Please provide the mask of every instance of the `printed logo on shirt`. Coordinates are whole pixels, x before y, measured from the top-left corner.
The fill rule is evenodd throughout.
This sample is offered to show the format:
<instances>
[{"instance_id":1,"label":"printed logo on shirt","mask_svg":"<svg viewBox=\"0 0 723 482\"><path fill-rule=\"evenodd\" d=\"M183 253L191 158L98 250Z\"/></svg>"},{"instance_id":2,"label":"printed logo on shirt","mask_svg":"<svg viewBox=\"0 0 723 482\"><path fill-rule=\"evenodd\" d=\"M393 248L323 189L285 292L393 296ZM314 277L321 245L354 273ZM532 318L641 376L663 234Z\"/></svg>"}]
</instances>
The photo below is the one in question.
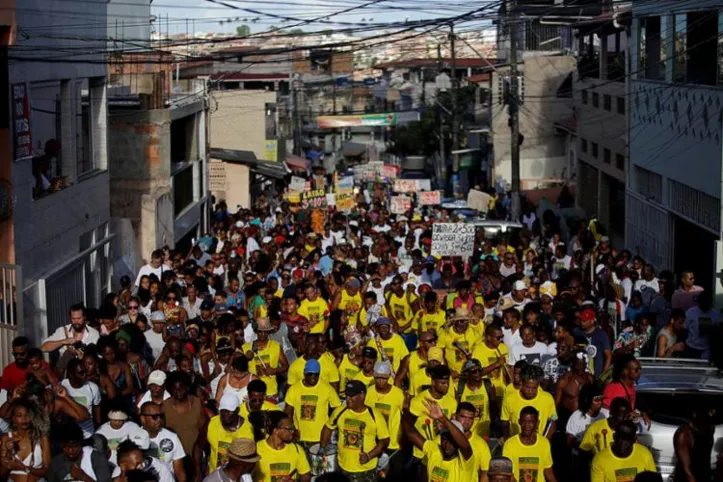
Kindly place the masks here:
<instances>
[{"instance_id":1,"label":"printed logo on shirt","mask_svg":"<svg viewBox=\"0 0 723 482\"><path fill-rule=\"evenodd\" d=\"M615 482L633 482L637 474L637 468L633 467L628 468L624 468L615 470Z\"/></svg>"},{"instance_id":2,"label":"printed logo on shirt","mask_svg":"<svg viewBox=\"0 0 723 482\"><path fill-rule=\"evenodd\" d=\"M311 421L315 420L318 400L318 396L314 395L301 395L301 421Z\"/></svg>"},{"instance_id":3,"label":"printed logo on shirt","mask_svg":"<svg viewBox=\"0 0 723 482\"><path fill-rule=\"evenodd\" d=\"M541 354L537 353L533 353L529 354L521 354L520 356L520 360L523 361L527 362L529 364L536 365L540 365L541 361Z\"/></svg>"},{"instance_id":4,"label":"printed logo on shirt","mask_svg":"<svg viewBox=\"0 0 723 482\"><path fill-rule=\"evenodd\" d=\"M389 404L377 402L375 403L375 407L385 418L387 420L391 412L392 406Z\"/></svg>"},{"instance_id":5,"label":"printed logo on shirt","mask_svg":"<svg viewBox=\"0 0 723 482\"><path fill-rule=\"evenodd\" d=\"M384 352L387 359L389 360L390 364L393 363L394 355L394 349L392 348L384 347Z\"/></svg>"},{"instance_id":6,"label":"printed logo on shirt","mask_svg":"<svg viewBox=\"0 0 723 482\"><path fill-rule=\"evenodd\" d=\"M449 479L449 470L441 467L434 467L430 475L430 482L447 482Z\"/></svg>"},{"instance_id":7,"label":"printed logo on shirt","mask_svg":"<svg viewBox=\"0 0 723 482\"><path fill-rule=\"evenodd\" d=\"M363 434L365 426L365 423L357 420L349 419L345 419L342 429L343 445L345 448L362 450L363 440Z\"/></svg>"},{"instance_id":8,"label":"printed logo on shirt","mask_svg":"<svg viewBox=\"0 0 723 482\"><path fill-rule=\"evenodd\" d=\"M471 394L464 397L464 401L471 403L475 408L475 418L480 418L484 415L485 411L485 405L486 397L482 393L478 394Z\"/></svg>"},{"instance_id":9,"label":"printed logo on shirt","mask_svg":"<svg viewBox=\"0 0 723 482\"><path fill-rule=\"evenodd\" d=\"M538 480L539 464L539 457L519 457L519 475L518 482L535 482Z\"/></svg>"},{"instance_id":10,"label":"printed logo on shirt","mask_svg":"<svg viewBox=\"0 0 723 482\"><path fill-rule=\"evenodd\" d=\"M219 441L218 446L217 467L221 466L228 461L228 450L230 447L231 443L227 442Z\"/></svg>"},{"instance_id":11,"label":"printed logo on shirt","mask_svg":"<svg viewBox=\"0 0 723 482\"><path fill-rule=\"evenodd\" d=\"M461 340L456 343L457 350L456 348L455 353L455 361L460 362L466 360L465 353L469 353L469 343L465 340Z\"/></svg>"},{"instance_id":12,"label":"printed logo on shirt","mask_svg":"<svg viewBox=\"0 0 723 482\"><path fill-rule=\"evenodd\" d=\"M291 471L291 463L281 462L283 463L273 463L269 465L270 477L272 482L279 482L285 477L289 475Z\"/></svg>"},{"instance_id":13,"label":"printed logo on shirt","mask_svg":"<svg viewBox=\"0 0 723 482\"><path fill-rule=\"evenodd\" d=\"M169 453L173 451L174 447L174 442L170 439L164 439L160 442L159 446L160 450L165 453Z\"/></svg>"}]
</instances>

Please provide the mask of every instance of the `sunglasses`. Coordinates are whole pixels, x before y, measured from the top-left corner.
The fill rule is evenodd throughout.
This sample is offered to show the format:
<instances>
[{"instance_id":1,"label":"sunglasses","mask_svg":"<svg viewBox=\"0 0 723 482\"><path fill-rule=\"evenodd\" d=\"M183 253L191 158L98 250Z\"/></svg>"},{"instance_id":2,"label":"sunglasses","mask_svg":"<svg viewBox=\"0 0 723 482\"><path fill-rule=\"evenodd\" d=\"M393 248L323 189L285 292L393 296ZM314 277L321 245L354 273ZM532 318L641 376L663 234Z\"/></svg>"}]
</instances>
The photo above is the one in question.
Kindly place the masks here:
<instances>
[{"instance_id":1,"label":"sunglasses","mask_svg":"<svg viewBox=\"0 0 723 482\"><path fill-rule=\"evenodd\" d=\"M152 419L153 420L157 420L165 418L165 414L161 413L159 414L141 414L141 416L148 417Z\"/></svg>"},{"instance_id":2,"label":"sunglasses","mask_svg":"<svg viewBox=\"0 0 723 482\"><path fill-rule=\"evenodd\" d=\"M27 356L27 351L23 351L21 352L12 352L12 356L15 358L23 358Z\"/></svg>"},{"instance_id":3,"label":"sunglasses","mask_svg":"<svg viewBox=\"0 0 723 482\"><path fill-rule=\"evenodd\" d=\"M139 305L129 305L129 310L135 310L139 309Z\"/></svg>"}]
</instances>

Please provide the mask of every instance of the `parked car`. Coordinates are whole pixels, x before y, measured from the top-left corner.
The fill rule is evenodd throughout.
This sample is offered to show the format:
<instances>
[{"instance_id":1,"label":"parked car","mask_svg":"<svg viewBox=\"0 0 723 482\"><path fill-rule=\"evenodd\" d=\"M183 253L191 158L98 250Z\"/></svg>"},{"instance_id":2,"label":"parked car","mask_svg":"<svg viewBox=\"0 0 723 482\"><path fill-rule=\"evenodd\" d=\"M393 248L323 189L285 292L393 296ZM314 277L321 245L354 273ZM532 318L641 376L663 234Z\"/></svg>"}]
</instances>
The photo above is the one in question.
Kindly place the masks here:
<instances>
[{"instance_id":1,"label":"parked car","mask_svg":"<svg viewBox=\"0 0 723 482\"><path fill-rule=\"evenodd\" d=\"M649 430L644 430L638 441L650 449L664 481L671 482L676 462L673 439L677 428L686 423L690 407L704 399L713 407L718 407L715 419L716 424L714 450L711 456L711 463L714 468L718 456L723 450L723 394L723 377L719 369L702 360L641 358L642 374L637 386L636 408L648 414L652 422Z\"/></svg>"}]
</instances>

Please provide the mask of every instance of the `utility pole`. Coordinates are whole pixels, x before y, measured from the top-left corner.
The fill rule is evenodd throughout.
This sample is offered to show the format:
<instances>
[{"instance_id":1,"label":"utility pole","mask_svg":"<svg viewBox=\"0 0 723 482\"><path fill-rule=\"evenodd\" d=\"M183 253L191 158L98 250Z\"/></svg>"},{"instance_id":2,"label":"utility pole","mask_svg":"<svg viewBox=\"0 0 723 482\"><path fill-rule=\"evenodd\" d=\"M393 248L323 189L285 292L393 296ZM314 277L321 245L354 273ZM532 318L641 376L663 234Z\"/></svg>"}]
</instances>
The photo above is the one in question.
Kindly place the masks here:
<instances>
[{"instance_id":1,"label":"utility pole","mask_svg":"<svg viewBox=\"0 0 723 482\"><path fill-rule=\"evenodd\" d=\"M512 221L519 221L521 212L520 197L520 171L519 118L519 87L517 49L517 30L516 26L517 16L515 12L515 0L507 0L507 21L510 38L509 46L510 50L509 54L510 70L509 95L508 97L509 121L511 132L511 182L512 186L511 213L511 217Z\"/></svg>"},{"instance_id":2,"label":"utility pole","mask_svg":"<svg viewBox=\"0 0 723 482\"><path fill-rule=\"evenodd\" d=\"M454 24L450 24L450 40L451 62L451 98L452 104L451 108L452 112L452 150L455 151L459 150L459 127L457 111L457 87L456 58ZM455 198L459 192L459 154L453 154L453 174L452 185Z\"/></svg>"},{"instance_id":3,"label":"utility pole","mask_svg":"<svg viewBox=\"0 0 723 482\"><path fill-rule=\"evenodd\" d=\"M435 96L435 101L439 132L439 140L440 148L439 159L440 165L436 173L439 177L438 179L446 183L446 154L445 147L442 111L439 104L438 96L439 92L437 92ZM437 77L442 73L442 67L441 44L437 44Z\"/></svg>"},{"instance_id":4,"label":"utility pole","mask_svg":"<svg viewBox=\"0 0 723 482\"><path fill-rule=\"evenodd\" d=\"M291 84L292 106L293 111L292 114L293 136L293 153L298 156L301 156L301 142L298 101L300 80L293 73L291 76Z\"/></svg>"}]
</instances>

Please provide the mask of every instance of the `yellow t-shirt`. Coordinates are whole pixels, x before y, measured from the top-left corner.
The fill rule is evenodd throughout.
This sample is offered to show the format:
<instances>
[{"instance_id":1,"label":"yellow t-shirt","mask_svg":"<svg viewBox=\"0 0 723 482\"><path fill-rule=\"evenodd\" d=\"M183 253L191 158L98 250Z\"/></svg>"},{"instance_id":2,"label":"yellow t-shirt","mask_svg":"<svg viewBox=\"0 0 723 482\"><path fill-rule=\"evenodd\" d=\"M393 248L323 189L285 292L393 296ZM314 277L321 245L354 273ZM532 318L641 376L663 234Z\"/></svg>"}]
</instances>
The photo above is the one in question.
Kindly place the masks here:
<instances>
[{"instance_id":1,"label":"yellow t-shirt","mask_svg":"<svg viewBox=\"0 0 723 482\"><path fill-rule=\"evenodd\" d=\"M323 298L319 297L315 301L310 301L307 299L303 300L297 312L309 320L310 329L310 333L315 334L320 334L324 332L325 319L328 317L330 312L328 304Z\"/></svg>"},{"instance_id":2,"label":"yellow t-shirt","mask_svg":"<svg viewBox=\"0 0 723 482\"><path fill-rule=\"evenodd\" d=\"M415 427L426 440L434 440L439 434L441 430L439 424L434 423L428 415L427 410L423 402L428 398L433 398L428 390L424 390L413 398L410 403L409 412L417 418L415 422ZM440 399L436 400L445 416L450 417L454 414L457 408L457 402L451 390ZM421 459L424 453L414 446L414 456ZM425 423L429 419L429 426Z\"/></svg>"},{"instance_id":3,"label":"yellow t-shirt","mask_svg":"<svg viewBox=\"0 0 723 482\"><path fill-rule=\"evenodd\" d=\"M500 343L497 350L488 347L482 342L476 345L472 353L472 357L480 362L483 367L487 367L496 362L499 355L503 358L506 364L508 359L508 349L504 343ZM495 388L495 392L498 398L503 398L505 394L505 388L507 384L505 379L504 368L502 366L488 375L488 376Z\"/></svg>"},{"instance_id":4,"label":"yellow t-shirt","mask_svg":"<svg viewBox=\"0 0 723 482\"><path fill-rule=\"evenodd\" d=\"M427 478L428 482L453 482L469 480L469 475L475 471L476 463L474 455L467 460L460 454L450 460L444 460L441 449L440 444L434 441L428 441L425 442L419 458L424 458L427 469ZM474 478L473 480L478 480L478 478Z\"/></svg>"},{"instance_id":5,"label":"yellow t-shirt","mask_svg":"<svg viewBox=\"0 0 723 482\"><path fill-rule=\"evenodd\" d=\"M378 351L377 340L379 340L385 353L386 357L391 363L395 373L398 372L401 360L409 354L409 352L401 336L397 334L393 334L388 340L383 340L380 336L376 339L372 339L367 343L367 347L371 347ZM378 358L381 360L381 356Z\"/></svg>"},{"instance_id":6,"label":"yellow t-shirt","mask_svg":"<svg viewBox=\"0 0 723 482\"><path fill-rule=\"evenodd\" d=\"M410 395L415 396L427 389L431 386L431 377L427 374L426 369L421 369L423 370L418 371L411 380L410 387Z\"/></svg>"},{"instance_id":7,"label":"yellow t-shirt","mask_svg":"<svg viewBox=\"0 0 723 482\"><path fill-rule=\"evenodd\" d=\"M345 289L341 289L341 299L339 304L338 309L342 311L346 311L350 320L356 318L362 306L362 298L360 293L358 292L353 296L349 295Z\"/></svg>"},{"instance_id":8,"label":"yellow t-shirt","mask_svg":"<svg viewBox=\"0 0 723 482\"><path fill-rule=\"evenodd\" d=\"M446 315L444 311L438 310L433 313L427 313L425 309L418 312L414 319L414 328L417 332L432 331L438 334L446 322Z\"/></svg>"},{"instance_id":9,"label":"yellow t-shirt","mask_svg":"<svg viewBox=\"0 0 723 482\"><path fill-rule=\"evenodd\" d=\"M459 402L470 402L475 408L475 421L472 429L473 433L480 435L489 435L490 425L490 418L489 397L484 383L476 390L472 391L465 383Z\"/></svg>"},{"instance_id":10,"label":"yellow t-shirt","mask_svg":"<svg viewBox=\"0 0 723 482\"><path fill-rule=\"evenodd\" d=\"M387 423L390 435L390 441L387 450L396 450L400 448L401 432L401 423L402 411L394 408L387 419Z\"/></svg>"},{"instance_id":11,"label":"yellow t-shirt","mask_svg":"<svg viewBox=\"0 0 723 482\"><path fill-rule=\"evenodd\" d=\"M619 458L614 455L609 447L594 457L591 466L591 482L633 482L637 474L645 471L658 472L651 453L647 448L635 442L631 455L626 458Z\"/></svg>"},{"instance_id":12,"label":"yellow t-shirt","mask_svg":"<svg viewBox=\"0 0 723 482\"><path fill-rule=\"evenodd\" d=\"M454 329L450 329L443 334L439 340L438 345L444 349L445 353L445 358L450 369L460 374L466 358L462 350L470 354L472 353L477 342L474 332L468 327L464 333L457 333Z\"/></svg>"},{"instance_id":13,"label":"yellow t-shirt","mask_svg":"<svg viewBox=\"0 0 723 482\"><path fill-rule=\"evenodd\" d=\"M538 435L533 445L524 445L520 440L519 435L515 435L506 441L503 447L502 455L510 459L513 464L513 474L518 481L531 482L545 482L544 470L552 467L552 455L549 441L544 437Z\"/></svg>"},{"instance_id":14,"label":"yellow t-shirt","mask_svg":"<svg viewBox=\"0 0 723 482\"><path fill-rule=\"evenodd\" d=\"M531 406L538 410L539 414L539 420L538 433L543 435L549 419L558 417L553 397L548 393L539 388L537 394L534 398L529 400L523 399L519 390L511 393L505 397L502 405L501 416L501 421L508 421L510 425L510 435L516 435L520 433L519 417L522 409L527 406Z\"/></svg>"},{"instance_id":15,"label":"yellow t-shirt","mask_svg":"<svg viewBox=\"0 0 723 482\"><path fill-rule=\"evenodd\" d=\"M255 355L249 362L249 368L250 372L258 376L258 366L261 366L259 359L269 368L278 368L280 364L281 347L279 343L273 340L268 340L266 347L258 351ZM276 375L259 377L266 383L268 396L275 396L278 392L278 387ZM247 343L242 346L242 350L244 354L252 350L252 343Z\"/></svg>"},{"instance_id":16,"label":"yellow t-shirt","mask_svg":"<svg viewBox=\"0 0 723 482\"><path fill-rule=\"evenodd\" d=\"M345 354L338 368L340 380L339 389L339 393L344 393L345 388L348 381L353 379L357 374L361 372L361 368L353 364L349 359L348 354Z\"/></svg>"},{"instance_id":17,"label":"yellow t-shirt","mask_svg":"<svg viewBox=\"0 0 723 482\"><path fill-rule=\"evenodd\" d=\"M281 411L281 408L277 405L267 400L262 403L261 411ZM239 409L240 415L246 419L247 419L250 412L248 405L248 401L241 404Z\"/></svg>"},{"instance_id":18,"label":"yellow t-shirt","mask_svg":"<svg viewBox=\"0 0 723 482\"><path fill-rule=\"evenodd\" d=\"M414 315L411 305L417 298L415 295L408 296L406 292L400 298L395 294L390 292L386 297L387 302L399 326L400 332L404 333L409 331L412 327L411 323L413 319Z\"/></svg>"},{"instance_id":19,"label":"yellow t-shirt","mask_svg":"<svg viewBox=\"0 0 723 482\"><path fill-rule=\"evenodd\" d=\"M360 381L366 385L368 387L374 385L374 378L373 373L369 376L365 375L361 370L354 378L354 380Z\"/></svg>"},{"instance_id":20,"label":"yellow t-shirt","mask_svg":"<svg viewBox=\"0 0 723 482\"><path fill-rule=\"evenodd\" d=\"M473 452L474 465L470 467L471 471L467 473L465 478L460 480L479 481L479 470L488 471L491 458L491 454L488 443L481 437L473 433L468 439ZM441 439L439 436L435 438L435 444L441 444Z\"/></svg>"},{"instance_id":21,"label":"yellow t-shirt","mask_svg":"<svg viewBox=\"0 0 723 482\"><path fill-rule=\"evenodd\" d=\"M360 452L368 453L374 449L378 441L390 438L387 424L382 414L372 408L366 407L360 414L343 406L336 409L332 414L325 426L331 430L338 429L338 461L340 468L348 472L363 472L375 469L379 461L377 457L371 459L365 464L360 464L359 457Z\"/></svg>"},{"instance_id":22,"label":"yellow t-shirt","mask_svg":"<svg viewBox=\"0 0 723 482\"><path fill-rule=\"evenodd\" d=\"M315 387L307 387L303 382L292 385L289 389L285 398L286 404L294 408L294 423L300 433L300 440L306 442L319 442L323 425L328 421L330 408L336 408L342 405L338 395L330 385L320 380Z\"/></svg>"},{"instance_id":23,"label":"yellow t-shirt","mask_svg":"<svg viewBox=\"0 0 723 482\"><path fill-rule=\"evenodd\" d=\"M291 476L292 473L299 475L309 474L311 470L308 460L304 451L299 445L292 443L286 444L283 449L277 450L271 447L265 439L257 443L257 453L261 458L257 463L254 469L253 478L254 482L275 482L286 476Z\"/></svg>"},{"instance_id":24,"label":"yellow t-shirt","mask_svg":"<svg viewBox=\"0 0 723 482\"><path fill-rule=\"evenodd\" d=\"M376 386L373 385L368 388L365 400L365 404L370 407L374 408L378 411L388 420L390 415L394 409L402 411L405 399L404 392L396 386L390 385L391 389L389 392L385 394L378 392Z\"/></svg>"},{"instance_id":25,"label":"yellow t-shirt","mask_svg":"<svg viewBox=\"0 0 723 482\"><path fill-rule=\"evenodd\" d=\"M367 316L367 312L366 308L362 306L357 316L349 318L349 326L355 326L361 325L361 327L368 327ZM381 305L379 317L388 317L386 307Z\"/></svg>"},{"instance_id":26,"label":"yellow t-shirt","mask_svg":"<svg viewBox=\"0 0 723 482\"><path fill-rule=\"evenodd\" d=\"M322 356L318 359L321 369L319 380L330 384L333 383L339 382L340 378L338 369L332 358L331 361L328 357ZM307 360L303 357L299 357L290 365L288 375L288 384L293 385L304 379L304 368Z\"/></svg>"},{"instance_id":27,"label":"yellow t-shirt","mask_svg":"<svg viewBox=\"0 0 723 482\"><path fill-rule=\"evenodd\" d=\"M418 371L423 370L426 366L428 362L420 357L418 350L411 351L409 356L408 375L409 380L411 381Z\"/></svg>"},{"instance_id":28,"label":"yellow t-shirt","mask_svg":"<svg viewBox=\"0 0 723 482\"><path fill-rule=\"evenodd\" d=\"M207 432L207 437L210 448L208 464L208 469L210 473L228 460L227 452L233 440L239 438L254 439L252 425L245 418L239 428L234 432L228 432L221 423L219 415L213 417L209 420Z\"/></svg>"},{"instance_id":29,"label":"yellow t-shirt","mask_svg":"<svg viewBox=\"0 0 723 482\"><path fill-rule=\"evenodd\" d=\"M590 452L594 455L607 449L612 444L614 431L609 425L608 420L605 418L596 421L589 425L584 434L580 444L580 449L586 451Z\"/></svg>"}]
</instances>

